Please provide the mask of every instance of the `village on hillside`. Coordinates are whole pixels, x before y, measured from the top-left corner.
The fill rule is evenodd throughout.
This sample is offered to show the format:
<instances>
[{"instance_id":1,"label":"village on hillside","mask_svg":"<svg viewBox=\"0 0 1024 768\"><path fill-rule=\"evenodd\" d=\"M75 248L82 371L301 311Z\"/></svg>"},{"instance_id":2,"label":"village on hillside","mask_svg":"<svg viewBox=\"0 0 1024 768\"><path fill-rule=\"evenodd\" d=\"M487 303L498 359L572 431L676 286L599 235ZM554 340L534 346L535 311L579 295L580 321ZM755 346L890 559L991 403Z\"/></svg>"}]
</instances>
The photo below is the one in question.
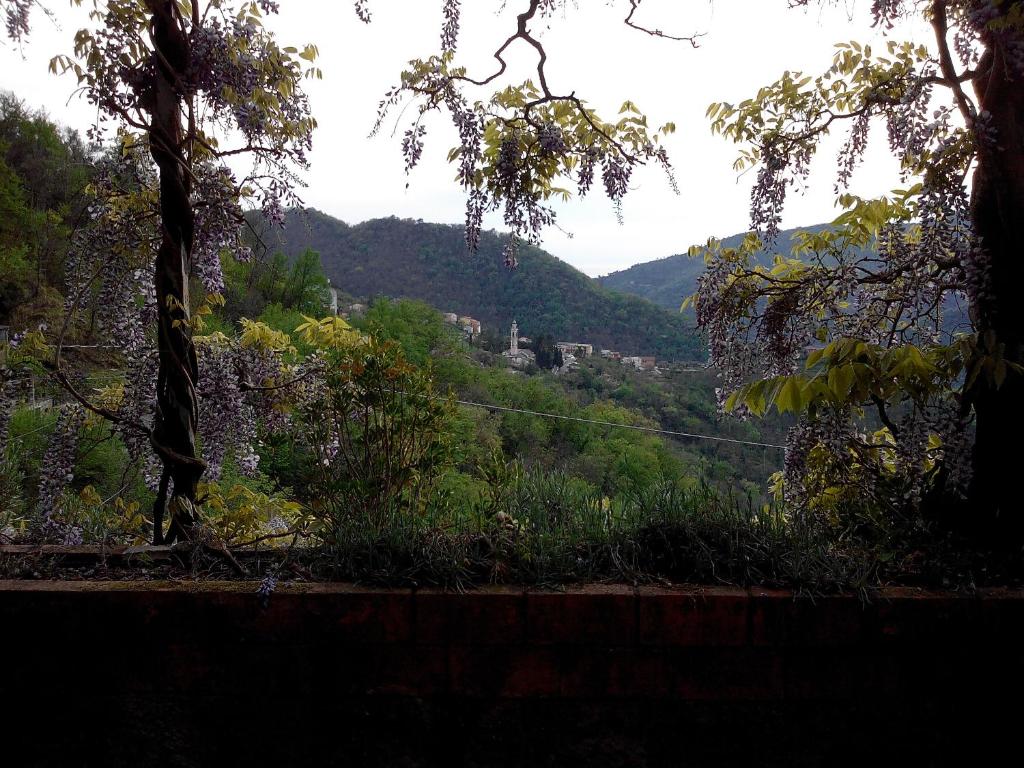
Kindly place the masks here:
<instances>
[{"instance_id":1,"label":"village on hillside","mask_svg":"<svg viewBox=\"0 0 1024 768\"><path fill-rule=\"evenodd\" d=\"M520 336L517 321L513 319L510 330L509 348L502 353L510 362L514 368L522 369L536 363L536 353L529 348L533 342L529 337ZM588 343L571 341L559 341L554 344L555 349L559 352L562 360L559 370L567 370L577 366L579 358L588 358L594 356L594 346ZM600 349L601 358L620 361L624 365L630 365L641 371L657 371L655 356L624 356L620 352L608 349ZM449 314L446 318L454 316Z\"/></svg>"},{"instance_id":2,"label":"village on hillside","mask_svg":"<svg viewBox=\"0 0 1024 768\"><path fill-rule=\"evenodd\" d=\"M513 319L509 333L509 347L501 353L515 369L522 370L537 363L532 338L520 335L517 320ZM558 341L553 345L561 355L562 363L557 370L568 370L578 366L578 359L593 357L595 352L594 344L574 341ZM628 355L616 350L601 348L598 353L602 359L616 361L640 371L660 373L656 357L649 355ZM444 310L441 314L445 322L462 330L468 340L472 341L478 339L482 332L482 322L473 317ZM366 305L359 303L350 304L342 310L339 306L338 289L331 284L330 310L347 318L353 315L360 315L366 311Z\"/></svg>"}]
</instances>

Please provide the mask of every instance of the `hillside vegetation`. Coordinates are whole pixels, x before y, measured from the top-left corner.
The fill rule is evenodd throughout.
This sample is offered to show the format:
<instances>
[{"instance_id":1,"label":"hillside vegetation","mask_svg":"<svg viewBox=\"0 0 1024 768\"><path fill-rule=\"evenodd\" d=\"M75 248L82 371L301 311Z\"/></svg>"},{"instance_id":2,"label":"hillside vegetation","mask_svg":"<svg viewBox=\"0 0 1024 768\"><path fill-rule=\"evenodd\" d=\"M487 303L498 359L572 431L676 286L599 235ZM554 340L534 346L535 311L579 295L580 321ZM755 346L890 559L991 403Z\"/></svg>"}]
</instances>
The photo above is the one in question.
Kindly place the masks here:
<instances>
[{"instance_id":1,"label":"hillside vegetation","mask_svg":"<svg viewBox=\"0 0 1024 768\"><path fill-rule=\"evenodd\" d=\"M669 310L678 311L684 299L695 292L697 282L705 267L703 259L683 253L635 265L624 270L611 273L598 279L604 287L643 298ZM762 251L757 260L764 264L770 263L773 253L788 252L793 236L798 232L816 232L825 229L828 225L821 224L781 231L775 248ZM737 248L747 233L741 233L725 238L721 241L723 248Z\"/></svg>"},{"instance_id":2,"label":"hillside vegetation","mask_svg":"<svg viewBox=\"0 0 1024 768\"><path fill-rule=\"evenodd\" d=\"M515 318L526 337L547 333L564 340L585 342L631 354L654 355L663 360L695 360L702 357L701 343L691 323L678 314L637 298L604 288L594 280L540 249L523 247L516 270L505 269L501 253L505 241L496 232L483 233L477 255L467 255L463 227L392 218L374 220L351 226L315 210L290 212L283 230L263 233L271 249L279 248L293 258L309 248L320 253L325 272L335 286L349 295L372 298L379 295L422 300L440 309L478 318L486 328L506 330Z\"/></svg>"},{"instance_id":3,"label":"hillside vegetation","mask_svg":"<svg viewBox=\"0 0 1024 768\"><path fill-rule=\"evenodd\" d=\"M715 375L701 370L670 371L661 376L638 372L616 362L592 358L559 375L539 371L527 376L509 370L501 357L468 345L429 305L411 300L377 301L357 323L361 329L379 338L397 342L412 363L430 367L438 388L475 403L554 414L558 416L751 440L781 442L785 423L776 417L760 422L719 419L714 402ZM764 493L769 474L781 467L781 452L714 441L669 438L651 434L513 412L497 412L461 407L458 425L462 480L467 484L496 448L505 461L518 460L530 469L560 472L592 490L611 497L640 491L662 481L702 480L725 490L732 489L759 499Z\"/></svg>"},{"instance_id":4,"label":"hillside vegetation","mask_svg":"<svg viewBox=\"0 0 1024 768\"><path fill-rule=\"evenodd\" d=\"M793 419L721 420L714 404L715 373L684 363L645 373L599 357L557 374L533 366L514 372L500 353L511 316L537 344L545 334L683 361L699 356L699 342L676 308L613 292L539 250L525 249L517 272L502 268L500 236L486 234L478 257L466 257L461 228L386 218L353 227L313 212L289 217L285 231L262 233L267 248L241 263L223 252L224 295L212 301L193 280L201 384L200 423L215 423L226 402L218 388L253 370L273 407L256 411L257 397L241 401L251 433L228 436L218 456L215 431L199 435L200 455L221 461L203 484L203 515L215 535L227 543L307 541L326 547L320 578L451 585L499 581L550 584L573 580L667 578L692 581L797 585L819 589L917 578L918 554L946 545L854 502L839 515L791 517L771 502L769 478L784 462L780 445ZM132 450L111 422L84 416L42 367L32 368L22 386L0 354L0 389L12 384L0 434L0 542L137 543L153 540L154 490L147 454ZM11 98L0 98L0 319L15 339L27 331L50 342L62 327L67 277L76 277L69 246L88 197L93 162L103 155ZM121 350L110 345L102 290L84 295L79 320L68 327L63 364L87 396L120 411L130 376ZM307 320L330 313L324 266L345 297L369 297L367 311L353 314L360 342L326 348ZM1005 581L1006 569L987 558L961 561L944 554L950 564L930 579ZM477 316L500 337L467 341L437 310ZM668 266L663 283L676 267L695 278L703 263L677 256L633 271ZM262 346L274 344L289 367L263 369ZM367 461L335 461L343 444ZM0 573L22 575L22 567L10 559ZM279 372L288 371L288 387L274 384ZM299 373L312 358L330 362ZM323 386L309 373L334 377Z\"/></svg>"},{"instance_id":5,"label":"hillside vegetation","mask_svg":"<svg viewBox=\"0 0 1024 768\"><path fill-rule=\"evenodd\" d=\"M661 259L635 265L627 269L598 278L603 287L639 297L672 311L678 311L684 299L696 291L698 281L705 268L704 260L699 256L692 257L687 254L678 254ZM800 232L819 232L830 228L830 224L819 224L781 231L773 248L763 250L756 254L754 261L766 266L770 265L775 254L789 254L795 235ZM950 332L965 332L971 327L965 305L950 295L943 305L943 327ZM726 238L721 241L722 248L738 248L747 234L741 233ZM694 322L693 309L688 307L681 314L689 322ZM861 249L855 249L850 253L856 258L866 252Z\"/></svg>"},{"instance_id":6,"label":"hillside vegetation","mask_svg":"<svg viewBox=\"0 0 1024 768\"><path fill-rule=\"evenodd\" d=\"M39 322L55 320L61 307L65 260L71 234L84 206L84 190L90 178L90 158L82 141L74 131L59 128L43 115L32 112L11 94L0 92L0 325L12 325L18 330Z\"/></svg>"}]
</instances>

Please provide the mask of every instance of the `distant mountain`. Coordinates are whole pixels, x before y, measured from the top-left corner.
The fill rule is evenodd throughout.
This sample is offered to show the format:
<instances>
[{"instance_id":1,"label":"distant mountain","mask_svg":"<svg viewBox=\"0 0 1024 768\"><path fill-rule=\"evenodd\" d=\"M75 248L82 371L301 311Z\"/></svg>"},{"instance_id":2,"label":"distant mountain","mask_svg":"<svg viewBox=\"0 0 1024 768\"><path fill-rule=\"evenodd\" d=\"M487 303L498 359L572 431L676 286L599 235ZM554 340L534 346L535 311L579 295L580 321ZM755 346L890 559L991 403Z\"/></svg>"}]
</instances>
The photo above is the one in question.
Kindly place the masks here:
<instances>
[{"instance_id":1,"label":"distant mountain","mask_svg":"<svg viewBox=\"0 0 1024 768\"><path fill-rule=\"evenodd\" d=\"M615 272L597 279L604 287L645 298L665 308L678 311L684 299L695 292L698 279L704 270L703 258L691 257L684 253L632 266L625 270ZM758 262L769 264L773 253L786 252L795 233L805 231L818 232L829 226L823 224L781 231L775 248L770 251L762 251L758 256ZM723 247L735 248L739 246L747 233L730 236L722 240Z\"/></svg>"},{"instance_id":2,"label":"distant mountain","mask_svg":"<svg viewBox=\"0 0 1024 768\"><path fill-rule=\"evenodd\" d=\"M684 299L695 292L698 279L704 270L703 258L681 254L633 266L597 279L604 287L641 297L670 310L678 311ZM819 232L828 228L830 224L819 224L781 231L773 249L759 252L755 257L755 262L770 266L774 254L789 252L794 235L799 232ZM943 327L949 332L967 332L971 328L966 309L950 295L943 307ZM747 233L741 233L721 240L723 247L734 248L740 245ZM693 322L693 312L690 308L684 315L688 321Z\"/></svg>"},{"instance_id":3,"label":"distant mountain","mask_svg":"<svg viewBox=\"0 0 1024 768\"><path fill-rule=\"evenodd\" d=\"M643 299L613 291L542 250L523 245L517 269L509 271L503 265L504 238L493 232L483 233L478 252L468 256L461 227L397 218L378 219L352 226L312 209L289 212L284 229L268 235L278 240L269 244L292 256L309 247L319 252L325 273L340 290L352 296L371 297L379 295L420 299L440 309L480 319L485 328L505 332L515 318L524 336L551 334L562 340L585 342L631 354L645 354L668 360L691 360L703 357L702 344L692 324L675 311L668 311Z\"/></svg>"}]
</instances>

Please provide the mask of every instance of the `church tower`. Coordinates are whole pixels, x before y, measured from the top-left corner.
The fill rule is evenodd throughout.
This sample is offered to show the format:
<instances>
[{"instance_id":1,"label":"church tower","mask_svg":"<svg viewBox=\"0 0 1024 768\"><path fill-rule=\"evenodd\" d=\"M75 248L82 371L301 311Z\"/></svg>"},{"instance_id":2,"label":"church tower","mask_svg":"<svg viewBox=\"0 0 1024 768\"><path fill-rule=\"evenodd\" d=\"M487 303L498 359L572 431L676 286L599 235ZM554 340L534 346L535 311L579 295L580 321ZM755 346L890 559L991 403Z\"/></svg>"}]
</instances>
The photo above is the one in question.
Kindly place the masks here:
<instances>
[{"instance_id":1,"label":"church tower","mask_svg":"<svg viewBox=\"0 0 1024 768\"><path fill-rule=\"evenodd\" d=\"M510 352L513 356L517 354L519 350L518 343L518 327L516 322L514 319L511 326L510 347Z\"/></svg>"}]
</instances>

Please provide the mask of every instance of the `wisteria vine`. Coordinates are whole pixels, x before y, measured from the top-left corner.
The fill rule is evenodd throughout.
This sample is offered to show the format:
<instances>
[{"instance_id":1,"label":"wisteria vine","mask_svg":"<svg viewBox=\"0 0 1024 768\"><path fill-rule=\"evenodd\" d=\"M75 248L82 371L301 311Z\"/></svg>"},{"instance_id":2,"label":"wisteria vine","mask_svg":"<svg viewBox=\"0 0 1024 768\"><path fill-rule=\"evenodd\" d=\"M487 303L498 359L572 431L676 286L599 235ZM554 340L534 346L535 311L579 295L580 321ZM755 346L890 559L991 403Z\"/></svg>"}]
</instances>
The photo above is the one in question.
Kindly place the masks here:
<instances>
[{"instance_id":1,"label":"wisteria vine","mask_svg":"<svg viewBox=\"0 0 1024 768\"><path fill-rule=\"evenodd\" d=\"M208 464L198 454L201 439L218 475L227 439L234 440L234 457L244 470L255 470L253 407L233 378L247 373L216 344L203 345L204 361L193 339L201 321L192 311L216 302L225 290L220 260L228 255L245 260L243 201L257 202L271 220L281 220L283 210L299 202L294 191L307 164L314 122L300 81L321 74L313 65L316 47L281 48L263 25L263 16L278 13L279 4L271 1L179 5L169 0L98 2L90 16L95 25L76 34L74 56L56 56L50 69L75 74L86 99L97 108L98 122L90 134L99 141L106 125L118 128L118 146L101 162L90 219L76 237L68 272L68 319L59 335L51 367L57 380L86 408L114 422L157 496L154 506L154 539L163 540L162 516L170 511L169 539L186 538L197 521L198 481ZM124 352L126 378L119 403L98 407L73 385L65 367L64 339L74 313L91 311L102 329ZM248 173L237 179L226 159L245 156L251 161ZM195 303L189 293L189 278L197 277L205 293ZM201 412L219 420L215 429L199 428ZM221 146L220 136L241 136L238 146ZM213 381L202 382L203 369L213 374Z\"/></svg>"},{"instance_id":2,"label":"wisteria vine","mask_svg":"<svg viewBox=\"0 0 1024 768\"><path fill-rule=\"evenodd\" d=\"M503 255L507 266L516 267L519 242L535 244L556 220L553 198L569 198L570 192L558 185L573 182L580 197L590 192L598 168L605 192L621 221L623 201L635 168L650 162L663 168L673 189L677 190L671 164L661 138L675 129L669 122L655 132L647 132L647 120L632 102L623 105L618 122L605 122L574 92L562 95L552 90L547 79L547 51L529 25L566 8L565 0L523 0L524 10L516 16L515 30L493 53L498 68L488 76L476 78L455 64L462 9L459 0L444 0L439 54L412 62L412 68L402 74L401 83L387 92L380 104L375 134L394 106L407 99L416 106L416 117L404 133L401 146L407 173L417 165L422 154L428 114L435 111L447 113L461 140L448 156L458 167L457 179L466 193L466 245L472 253L477 247L485 214L499 210L511 234ZM497 91L489 99L470 102L465 90L499 83L507 74L506 52L517 43L532 48L537 57L534 80ZM630 0L626 25L654 36L696 43L696 36L676 37L641 25L634 19L640 0ZM356 14L368 22L367 2L356 2Z\"/></svg>"},{"instance_id":3,"label":"wisteria vine","mask_svg":"<svg viewBox=\"0 0 1024 768\"><path fill-rule=\"evenodd\" d=\"M1012 311L997 299L991 236L978 228L980 222L1000 238L997 220L982 212L978 180L998 154L997 168L1023 151L998 130L986 89L979 86L980 104L966 94L965 81L1012 83L1022 75L1020 53L1024 24L1019 7L996 0L914 2L874 0L871 11L875 25L888 31L901 19L923 13L934 29L937 50L891 40L881 56L856 43L841 44L831 69L817 79L792 72L741 105L713 104L709 110L715 131L744 146L737 166L757 168L751 197L751 235L739 249L722 248L714 243L703 249L707 266L693 298L699 323L708 335L711 366L721 373L720 399L741 414L773 404L805 414L791 431L783 475L787 499L795 509L806 507L826 464L836 486L855 481L882 502L900 508L920 506L931 491L944 498L966 495L979 484L975 424L986 398L1016 372ZM821 138L842 122L849 125L848 139L839 152L835 188L845 211L827 231L798 234L791 254L766 261L761 252L775 247L788 190L807 177ZM869 201L847 194L855 170L868 151L870 129L876 121L884 125L890 151L900 161L904 190ZM861 415L867 410L886 432L874 436ZM953 325L965 305L970 311L970 327ZM993 68L994 51L1005 62L1001 71Z\"/></svg>"}]
</instances>

